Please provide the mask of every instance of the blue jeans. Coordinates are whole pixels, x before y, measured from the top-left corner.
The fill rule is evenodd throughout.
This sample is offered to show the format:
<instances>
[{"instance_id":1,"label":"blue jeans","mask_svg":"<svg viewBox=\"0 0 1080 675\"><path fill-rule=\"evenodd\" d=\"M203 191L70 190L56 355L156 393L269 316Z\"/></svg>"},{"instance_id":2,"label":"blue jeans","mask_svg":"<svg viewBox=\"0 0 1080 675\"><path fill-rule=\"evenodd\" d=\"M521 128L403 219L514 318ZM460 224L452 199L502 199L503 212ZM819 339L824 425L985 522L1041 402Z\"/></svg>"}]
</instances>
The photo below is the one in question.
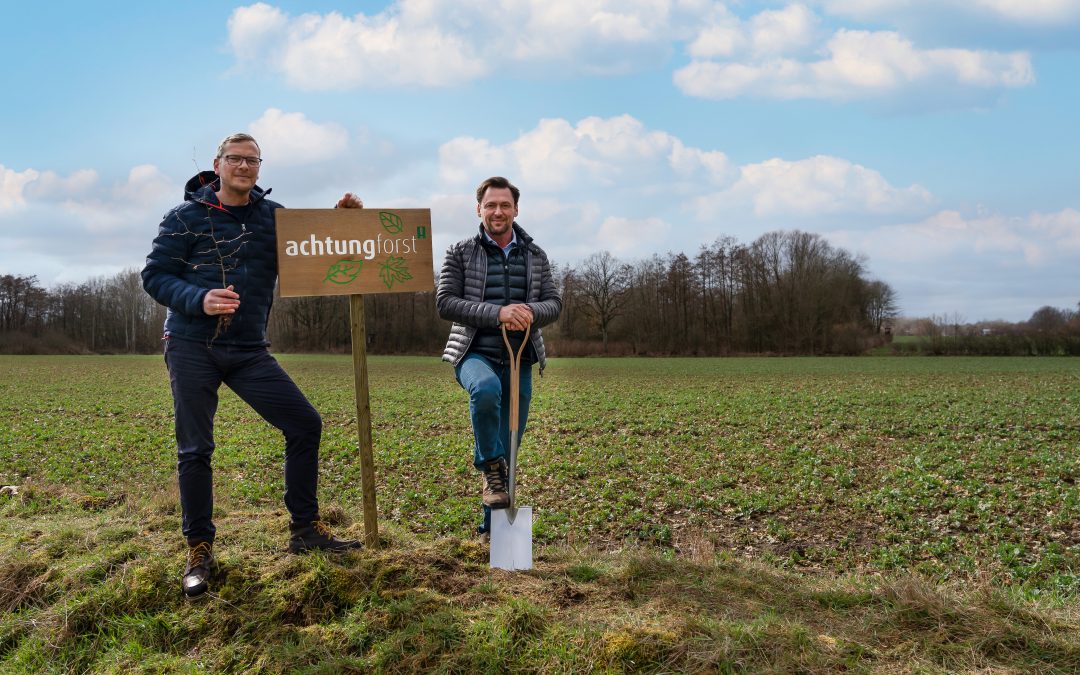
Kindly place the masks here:
<instances>
[{"instance_id":1,"label":"blue jeans","mask_svg":"<svg viewBox=\"0 0 1080 675\"><path fill-rule=\"evenodd\" d=\"M455 376L459 384L470 394L470 413L475 440L473 463L476 468L481 469L485 463L505 456L509 461L510 439L510 364L501 364L474 353L468 353L455 368ZM525 430L532 393L532 364L523 364L520 370L519 391L519 417L518 438L519 444ZM476 530L481 533L490 531L490 508L483 505L483 522Z\"/></svg>"},{"instance_id":2,"label":"blue jeans","mask_svg":"<svg viewBox=\"0 0 1080 675\"><path fill-rule=\"evenodd\" d=\"M285 439L284 502L294 522L305 523L318 519L319 511L317 499L318 453L322 428L321 417L272 355L264 347L244 348L216 345L209 349L204 342L172 338L165 341L165 359L169 372L173 397L178 458L177 466L182 515L182 530L189 543L214 540L215 528L212 521L213 497L211 458L215 447L213 428L220 384L225 384L269 423L283 432Z\"/></svg>"},{"instance_id":3,"label":"blue jeans","mask_svg":"<svg viewBox=\"0 0 1080 675\"><path fill-rule=\"evenodd\" d=\"M509 459L510 439L510 364L500 364L476 353L468 353L456 366L455 375L458 382L470 395L470 414L475 440L473 465L481 470L486 463L505 456ZM525 431L532 391L532 373L531 364L523 364L520 370L519 411L518 442Z\"/></svg>"}]
</instances>

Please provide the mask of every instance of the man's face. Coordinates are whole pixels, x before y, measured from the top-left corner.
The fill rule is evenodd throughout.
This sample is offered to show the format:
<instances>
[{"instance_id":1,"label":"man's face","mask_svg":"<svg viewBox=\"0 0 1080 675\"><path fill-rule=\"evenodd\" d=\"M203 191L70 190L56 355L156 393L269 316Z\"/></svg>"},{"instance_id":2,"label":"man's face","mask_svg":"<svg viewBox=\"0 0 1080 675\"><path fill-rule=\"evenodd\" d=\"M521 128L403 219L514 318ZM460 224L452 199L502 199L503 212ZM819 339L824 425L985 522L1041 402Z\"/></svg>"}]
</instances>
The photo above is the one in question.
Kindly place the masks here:
<instances>
[{"instance_id":1,"label":"man's face","mask_svg":"<svg viewBox=\"0 0 1080 675\"><path fill-rule=\"evenodd\" d=\"M513 196L509 188L499 188L489 187L485 192L481 201L477 206L477 210L486 231L493 238L505 234L510 231L513 222L518 214L518 210L514 203Z\"/></svg>"},{"instance_id":2,"label":"man's face","mask_svg":"<svg viewBox=\"0 0 1080 675\"><path fill-rule=\"evenodd\" d=\"M227 144L221 157L215 158L213 166L216 174L220 177L222 189L228 192L239 193L247 193L254 187L259 173L259 167L258 162L250 162L245 160L260 157L259 147L251 141L242 141ZM237 166L232 166L228 158L242 157L246 158Z\"/></svg>"}]
</instances>

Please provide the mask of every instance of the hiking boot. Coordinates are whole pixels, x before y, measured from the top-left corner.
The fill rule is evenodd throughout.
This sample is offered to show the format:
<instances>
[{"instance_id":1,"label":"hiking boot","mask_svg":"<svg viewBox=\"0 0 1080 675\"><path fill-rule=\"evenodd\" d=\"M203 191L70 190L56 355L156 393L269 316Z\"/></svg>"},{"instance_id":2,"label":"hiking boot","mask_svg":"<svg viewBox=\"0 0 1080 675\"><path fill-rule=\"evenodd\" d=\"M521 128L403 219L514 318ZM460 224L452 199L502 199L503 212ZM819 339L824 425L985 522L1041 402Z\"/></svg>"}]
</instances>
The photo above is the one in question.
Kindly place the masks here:
<instances>
[{"instance_id":1,"label":"hiking boot","mask_svg":"<svg viewBox=\"0 0 1080 675\"><path fill-rule=\"evenodd\" d=\"M187 563L182 579L182 589L185 596L190 599L194 599L204 596L208 590L208 583L212 575L212 568L216 564L212 552L212 546L210 542L203 541L189 547Z\"/></svg>"},{"instance_id":2,"label":"hiking boot","mask_svg":"<svg viewBox=\"0 0 1080 675\"><path fill-rule=\"evenodd\" d=\"M345 540L335 537L328 526L322 520L315 520L309 523L303 524L290 523L291 536L289 542L289 552L297 554L313 550L320 550L335 553L339 553L362 548L363 544L356 540Z\"/></svg>"},{"instance_id":3,"label":"hiking boot","mask_svg":"<svg viewBox=\"0 0 1080 675\"><path fill-rule=\"evenodd\" d=\"M484 487L482 500L484 505L493 509L507 508L510 502L507 485L507 467L504 459L500 458L485 464L483 470Z\"/></svg>"}]
</instances>

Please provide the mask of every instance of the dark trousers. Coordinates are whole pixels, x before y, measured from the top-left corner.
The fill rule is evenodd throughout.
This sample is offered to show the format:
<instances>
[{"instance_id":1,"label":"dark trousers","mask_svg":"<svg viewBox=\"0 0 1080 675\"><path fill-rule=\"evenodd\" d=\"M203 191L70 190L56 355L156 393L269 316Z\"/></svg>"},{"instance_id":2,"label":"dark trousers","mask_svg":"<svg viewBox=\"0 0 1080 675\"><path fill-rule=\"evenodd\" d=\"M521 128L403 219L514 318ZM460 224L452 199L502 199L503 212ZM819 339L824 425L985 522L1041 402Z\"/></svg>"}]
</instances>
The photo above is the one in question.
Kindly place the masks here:
<instances>
[{"instance_id":1,"label":"dark trousers","mask_svg":"<svg viewBox=\"0 0 1080 675\"><path fill-rule=\"evenodd\" d=\"M310 522L317 519L319 511L317 499L318 455L322 426L319 414L266 348L240 348L223 345L208 346L202 342L171 338L166 340L165 353L173 394L178 458L177 462L183 533L189 542L214 541L215 529L212 521L213 491L211 459L215 446L213 429L220 385L224 383L269 423L283 432L285 439L284 502L294 522Z\"/></svg>"}]
</instances>

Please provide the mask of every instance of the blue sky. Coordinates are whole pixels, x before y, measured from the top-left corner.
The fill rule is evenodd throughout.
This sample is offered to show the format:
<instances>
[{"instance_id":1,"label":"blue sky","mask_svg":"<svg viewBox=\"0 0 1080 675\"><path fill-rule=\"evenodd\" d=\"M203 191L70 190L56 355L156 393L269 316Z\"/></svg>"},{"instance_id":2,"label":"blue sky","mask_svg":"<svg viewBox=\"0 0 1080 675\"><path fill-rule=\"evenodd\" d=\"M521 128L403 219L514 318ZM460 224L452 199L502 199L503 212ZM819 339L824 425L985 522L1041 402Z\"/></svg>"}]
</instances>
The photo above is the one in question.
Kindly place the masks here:
<instances>
[{"instance_id":1,"label":"blue sky","mask_svg":"<svg viewBox=\"0 0 1080 675\"><path fill-rule=\"evenodd\" d=\"M683 0L401 0L394 2L6 3L0 23L4 109L0 135L0 274L35 274L46 287L141 266L162 214L182 198L182 185L197 169L209 169L219 138L244 129L259 138L265 161L260 182L288 207L329 207L344 190L358 192L370 207L431 207L436 257L476 228L473 187L489 174L507 175L523 189L519 221L558 263L575 264L599 249L628 261L676 250L692 255L702 246L727 235L746 245L770 230L812 231L865 260L867 274L894 287L903 316L1022 321L1043 305L1075 309L1080 298L1080 130L1080 0L812 0L800 3Z\"/></svg>"}]
</instances>

